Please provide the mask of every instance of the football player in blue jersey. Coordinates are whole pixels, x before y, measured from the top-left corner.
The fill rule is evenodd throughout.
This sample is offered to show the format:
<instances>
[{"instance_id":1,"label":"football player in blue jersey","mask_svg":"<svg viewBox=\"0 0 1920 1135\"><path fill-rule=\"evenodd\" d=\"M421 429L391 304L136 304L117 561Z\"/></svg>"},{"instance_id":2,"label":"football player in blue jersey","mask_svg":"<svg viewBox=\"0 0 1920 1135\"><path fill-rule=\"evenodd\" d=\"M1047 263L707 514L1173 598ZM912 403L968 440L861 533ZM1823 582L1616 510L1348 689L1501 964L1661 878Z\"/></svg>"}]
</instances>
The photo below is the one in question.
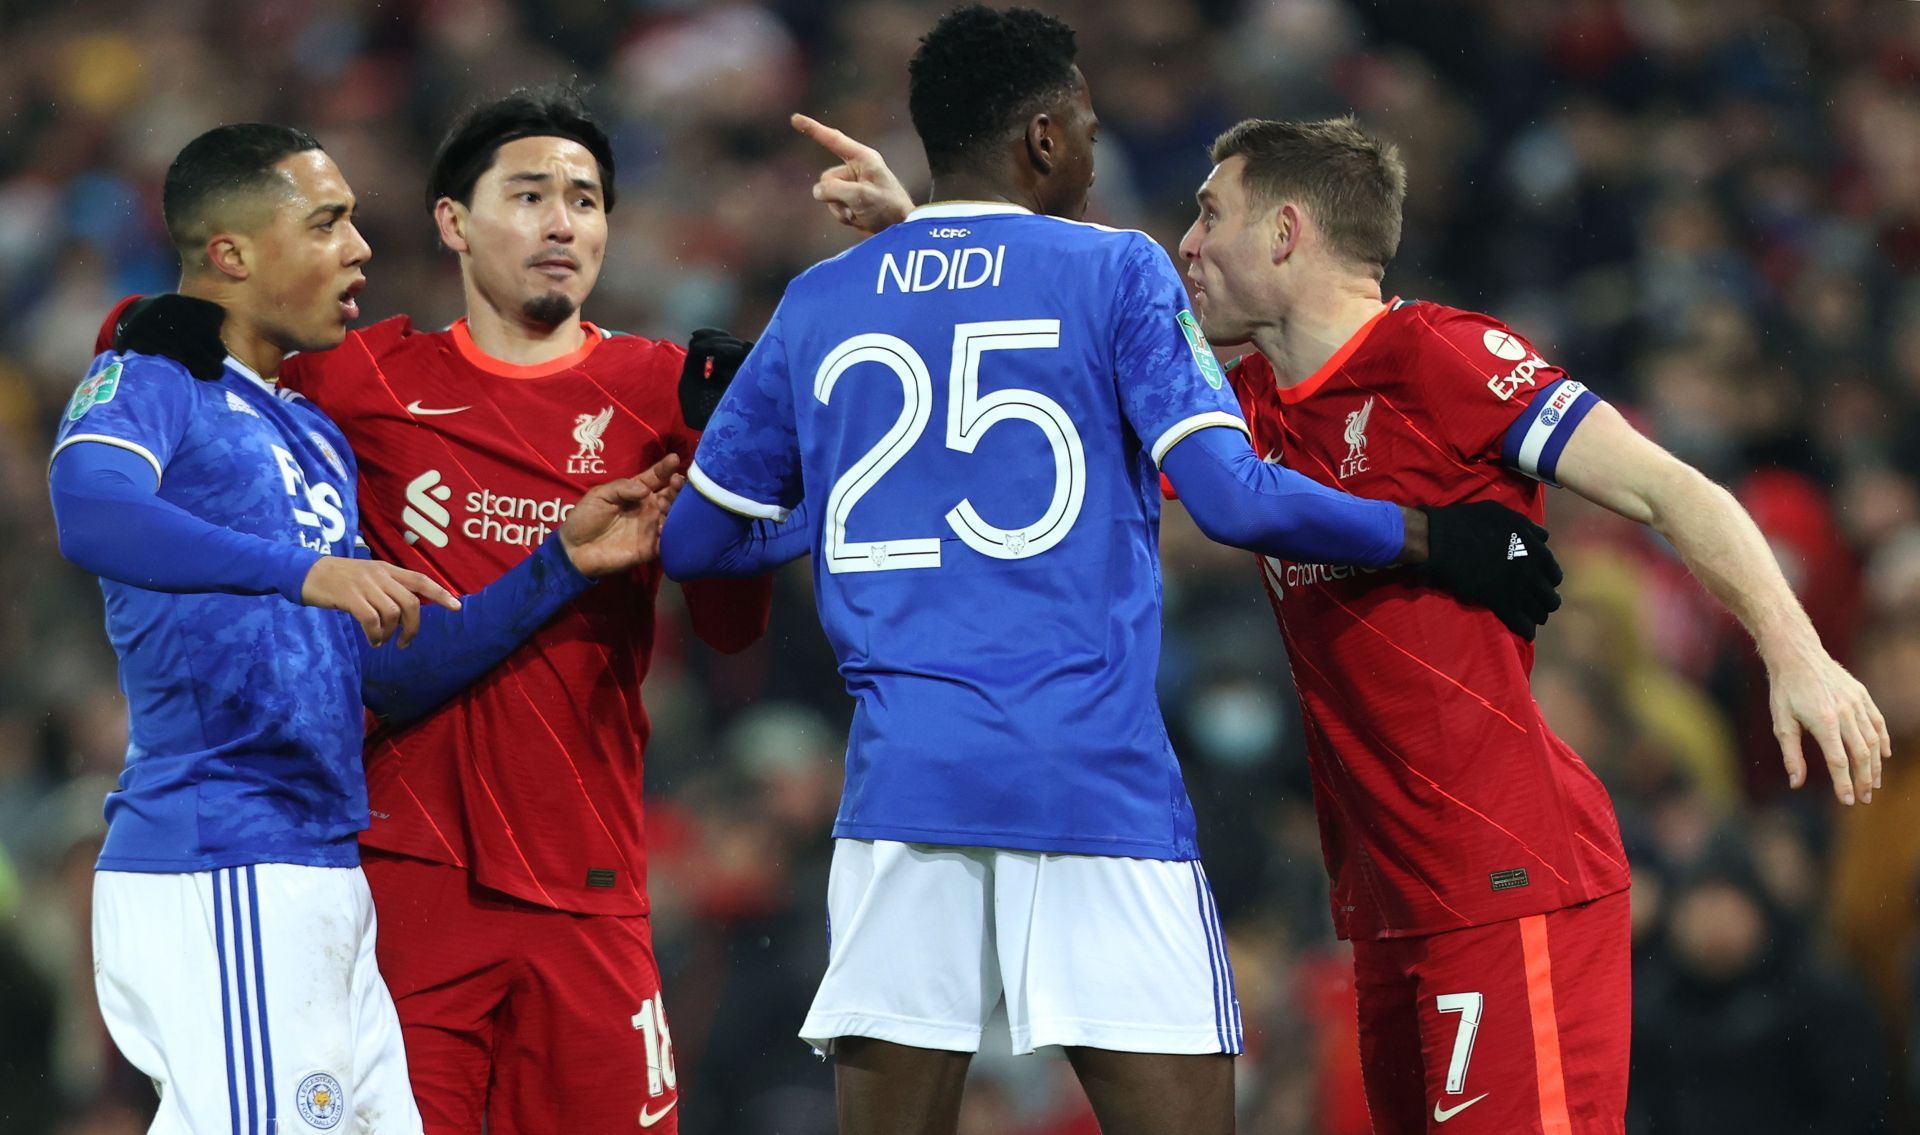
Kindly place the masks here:
<instances>
[{"instance_id":1,"label":"football player in blue jersey","mask_svg":"<svg viewBox=\"0 0 1920 1135\"><path fill-rule=\"evenodd\" d=\"M307 401L272 382L288 351L329 349L343 341L370 252L353 225L354 196L336 166L311 136L282 126L221 126L187 144L167 172L165 219L184 262L180 292L212 301L225 364L197 375L169 358L109 352L98 357L64 413L49 475L63 555L99 576L131 720L127 766L105 806L109 830L97 867L93 911L96 986L104 1018L120 1050L160 1088L154 1132L293 1130L295 1116L316 1131L420 1132L394 1007L375 965L372 900L358 866L357 833L370 823L361 757L363 707L400 722L420 715L486 670L597 577L652 559L677 479L671 457L645 474L591 490L530 558L464 603L426 576L356 556L355 459L339 429Z\"/></svg>"},{"instance_id":2,"label":"football player in blue jersey","mask_svg":"<svg viewBox=\"0 0 1920 1135\"><path fill-rule=\"evenodd\" d=\"M1232 1056L1241 1050L1241 1024L1219 918L1198 859L1193 815L1155 698L1161 612L1157 541L1162 469L1207 534L1230 544L1346 572L1419 562L1438 584L1493 608L1528 636L1554 605L1558 573L1536 527L1494 504L1419 511L1330 491L1252 454L1243 420L1167 255L1145 234L1084 224L1098 126L1069 27L1039 12L971 7L948 14L925 37L910 66L910 112L935 178L934 204L797 278L710 422L662 539L663 566L675 577L757 571L801 545L811 546L820 616L856 703L828 902L831 959L801 1036L834 1054L842 1133L952 1133L966 1069L988 1015L1004 1000L1016 1052L1063 1046L1107 1135L1233 1130Z\"/></svg>"}]
</instances>

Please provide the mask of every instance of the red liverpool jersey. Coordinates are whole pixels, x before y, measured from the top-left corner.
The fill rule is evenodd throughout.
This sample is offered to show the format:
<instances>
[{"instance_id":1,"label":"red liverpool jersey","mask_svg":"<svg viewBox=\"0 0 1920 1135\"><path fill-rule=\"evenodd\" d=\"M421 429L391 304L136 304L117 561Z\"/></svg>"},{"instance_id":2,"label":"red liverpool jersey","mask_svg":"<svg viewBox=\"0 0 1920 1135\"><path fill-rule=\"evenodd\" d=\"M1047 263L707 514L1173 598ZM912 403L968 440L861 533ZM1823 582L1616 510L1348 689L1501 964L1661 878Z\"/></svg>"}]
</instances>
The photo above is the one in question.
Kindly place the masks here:
<instances>
[{"instance_id":1,"label":"red liverpool jersey","mask_svg":"<svg viewBox=\"0 0 1920 1135\"><path fill-rule=\"evenodd\" d=\"M375 556L427 574L459 594L478 590L522 559L552 531L586 488L643 469L670 452L690 462L698 438L678 411L677 384L684 351L675 345L588 328L580 350L537 367L512 366L486 356L474 344L464 323L426 334L398 316L353 333L340 348L287 359L281 382L312 399L343 428L359 459L362 532ZM467 868L481 885L545 906L584 913L629 915L647 912L641 761L650 726L639 696L654 636L654 600L661 577L657 563L600 581L487 675L428 717L399 730L376 728L367 741L367 771L373 820L362 841L369 846ZM771 587L763 580L688 585L687 598L697 634L720 650L740 650L765 629Z\"/></svg>"},{"instance_id":2,"label":"red liverpool jersey","mask_svg":"<svg viewBox=\"0 0 1920 1135\"><path fill-rule=\"evenodd\" d=\"M1578 756L1549 730L1530 692L1533 647L1484 609L1470 607L1398 569L1372 570L1261 558L1262 576L1282 629L1302 707L1336 929L1342 937L1381 938L1421 935L1543 913L1621 891L1629 874L1612 807L1603 786ZM1395 301L1345 343L1319 372L1292 388L1279 389L1269 362L1253 352L1231 370L1258 451L1330 487L1410 505L1495 500L1539 520L1559 451L1596 399L1497 320L1443 306Z\"/></svg>"}]
</instances>

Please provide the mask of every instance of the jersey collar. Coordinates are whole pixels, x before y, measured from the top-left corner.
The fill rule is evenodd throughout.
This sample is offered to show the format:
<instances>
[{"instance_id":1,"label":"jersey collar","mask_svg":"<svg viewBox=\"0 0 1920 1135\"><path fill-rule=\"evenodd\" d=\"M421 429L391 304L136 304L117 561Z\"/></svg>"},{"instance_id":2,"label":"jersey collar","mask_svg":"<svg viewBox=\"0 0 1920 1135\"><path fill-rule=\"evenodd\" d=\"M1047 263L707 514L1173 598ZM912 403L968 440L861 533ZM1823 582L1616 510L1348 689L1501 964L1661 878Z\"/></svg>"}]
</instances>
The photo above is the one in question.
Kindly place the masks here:
<instances>
[{"instance_id":1,"label":"jersey collar","mask_svg":"<svg viewBox=\"0 0 1920 1135\"><path fill-rule=\"evenodd\" d=\"M1032 210L1012 203L976 201L945 201L930 203L910 211L906 219L910 221L994 215L1032 215Z\"/></svg>"},{"instance_id":2,"label":"jersey collar","mask_svg":"<svg viewBox=\"0 0 1920 1135\"><path fill-rule=\"evenodd\" d=\"M1278 388L1277 393L1282 403L1293 404L1304 401L1345 365L1370 336L1385 315L1401 307L1401 299L1396 296L1357 330L1313 375L1293 386Z\"/></svg>"},{"instance_id":3,"label":"jersey collar","mask_svg":"<svg viewBox=\"0 0 1920 1135\"><path fill-rule=\"evenodd\" d=\"M487 373L500 377L520 379L545 378L562 372L581 364L606 335L596 326L583 319L581 323L585 335L581 346L566 354L539 364L529 365L512 364L495 358L483 351L473 340L466 319L462 318L451 325L451 336L457 350L466 362Z\"/></svg>"},{"instance_id":4,"label":"jersey collar","mask_svg":"<svg viewBox=\"0 0 1920 1135\"><path fill-rule=\"evenodd\" d=\"M275 381L264 378L250 366L231 354L228 354L223 362L228 369L233 370L270 393L278 395L278 387Z\"/></svg>"}]
</instances>

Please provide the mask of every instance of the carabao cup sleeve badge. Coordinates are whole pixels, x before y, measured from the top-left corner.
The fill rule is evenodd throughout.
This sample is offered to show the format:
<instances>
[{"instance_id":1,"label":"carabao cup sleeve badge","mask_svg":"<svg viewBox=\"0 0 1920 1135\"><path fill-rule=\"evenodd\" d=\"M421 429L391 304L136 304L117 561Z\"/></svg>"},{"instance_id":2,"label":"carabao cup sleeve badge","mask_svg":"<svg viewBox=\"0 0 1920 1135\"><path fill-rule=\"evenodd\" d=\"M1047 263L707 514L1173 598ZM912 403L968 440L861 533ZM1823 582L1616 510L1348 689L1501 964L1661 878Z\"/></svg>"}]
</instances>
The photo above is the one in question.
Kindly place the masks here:
<instances>
[{"instance_id":1,"label":"carabao cup sleeve badge","mask_svg":"<svg viewBox=\"0 0 1920 1135\"><path fill-rule=\"evenodd\" d=\"M1191 312L1184 309L1175 317L1203 376L1211 388L1218 390L1223 387L1224 375L1212 348Z\"/></svg>"}]
</instances>

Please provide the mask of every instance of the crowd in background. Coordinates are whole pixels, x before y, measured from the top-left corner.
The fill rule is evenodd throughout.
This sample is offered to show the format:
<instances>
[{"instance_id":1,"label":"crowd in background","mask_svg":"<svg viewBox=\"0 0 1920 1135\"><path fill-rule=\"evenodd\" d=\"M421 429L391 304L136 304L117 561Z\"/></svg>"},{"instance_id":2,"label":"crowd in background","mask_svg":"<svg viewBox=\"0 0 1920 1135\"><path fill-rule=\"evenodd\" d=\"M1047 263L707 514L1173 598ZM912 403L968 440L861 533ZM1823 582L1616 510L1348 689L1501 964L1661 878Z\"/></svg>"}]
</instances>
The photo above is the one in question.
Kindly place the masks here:
<instances>
[{"instance_id":1,"label":"crowd in background","mask_svg":"<svg viewBox=\"0 0 1920 1135\"><path fill-rule=\"evenodd\" d=\"M1762 526L1826 642L1869 685L1893 729L1895 757L1871 806L1840 810L1821 771L1792 795L1770 729L1764 673L1742 632L1647 532L1559 492L1549 510L1567 603L1541 635L1534 687L1550 721L1612 789L1634 866L1635 1026L1631 1129L1639 1135L1920 1132L1920 608L1920 4L1854 0L1034 0L1073 22L1103 130L1092 220L1147 229L1171 249L1190 220L1210 138L1238 118L1357 116L1402 147L1410 174L1405 235L1388 293L1494 312L1668 447L1732 488ZM806 192L826 158L788 130L786 112L802 109L880 146L911 186L926 183L905 108L905 59L944 5L916 0L173 0L165 5L55 0L0 10L0 673L0 1134L125 1135L144 1129L153 1091L115 1055L93 1006L87 912L102 798L121 768L127 728L95 582L57 557L43 474L57 413L88 363L99 319L122 294L169 289L178 269L159 217L163 169L185 140L220 121L278 120L314 131L354 185L373 256L363 309L437 326L461 313L456 264L436 247L421 190L434 141L459 108L521 84L576 77L615 137L620 182L606 267L586 314L599 325L669 339L706 324L756 334L791 275L850 241ZM770 635L742 656L716 658L667 618L645 699L657 726L647 772L655 918L689 1135L810 1135L832 1131L831 1070L793 1037L825 962L824 884L848 707L799 565L782 574ZM1172 504L1163 535L1168 625L1160 693L1191 787L1237 973L1249 1048L1238 1069L1244 1131L1330 1135L1363 1132L1348 955L1332 938L1296 704L1252 557L1206 544ZM1096 1130L1062 1060L1003 1055L979 1058L963 1127L971 1135L1072 1135Z\"/></svg>"}]
</instances>

